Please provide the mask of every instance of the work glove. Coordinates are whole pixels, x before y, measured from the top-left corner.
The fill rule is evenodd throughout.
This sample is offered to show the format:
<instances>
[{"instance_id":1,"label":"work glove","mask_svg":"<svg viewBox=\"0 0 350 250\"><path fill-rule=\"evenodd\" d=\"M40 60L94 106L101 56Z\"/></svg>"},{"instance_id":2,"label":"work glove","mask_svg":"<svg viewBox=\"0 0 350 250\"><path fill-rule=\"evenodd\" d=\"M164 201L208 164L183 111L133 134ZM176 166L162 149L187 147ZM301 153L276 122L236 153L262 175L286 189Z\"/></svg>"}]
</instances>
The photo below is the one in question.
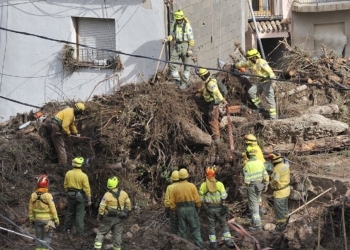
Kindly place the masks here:
<instances>
[{"instance_id":1,"label":"work glove","mask_svg":"<svg viewBox=\"0 0 350 250\"><path fill-rule=\"evenodd\" d=\"M265 185L263 191L263 193L266 193L268 189L268 185Z\"/></svg>"},{"instance_id":2,"label":"work glove","mask_svg":"<svg viewBox=\"0 0 350 250\"><path fill-rule=\"evenodd\" d=\"M163 44L169 41L169 38L167 37L165 38L164 38L162 42Z\"/></svg>"},{"instance_id":3,"label":"work glove","mask_svg":"<svg viewBox=\"0 0 350 250\"><path fill-rule=\"evenodd\" d=\"M189 57L191 57L193 55L193 51L190 49L188 50L187 51L186 56Z\"/></svg>"},{"instance_id":4,"label":"work glove","mask_svg":"<svg viewBox=\"0 0 350 250\"><path fill-rule=\"evenodd\" d=\"M73 135L76 137L82 137L80 136L82 135L78 134Z\"/></svg>"},{"instance_id":5,"label":"work glove","mask_svg":"<svg viewBox=\"0 0 350 250\"><path fill-rule=\"evenodd\" d=\"M271 86L274 90L276 86L276 80L271 80Z\"/></svg>"},{"instance_id":6,"label":"work glove","mask_svg":"<svg viewBox=\"0 0 350 250\"><path fill-rule=\"evenodd\" d=\"M224 98L223 101L220 103L223 105L224 109L228 103L227 102Z\"/></svg>"},{"instance_id":7,"label":"work glove","mask_svg":"<svg viewBox=\"0 0 350 250\"><path fill-rule=\"evenodd\" d=\"M91 198L88 198L87 205L90 206L91 206L92 202L91 203Z\"/></svg>"},{"instance_id":8,"label":"work glove","mask_svg":"<svg viewBox=\"0 0 350 250\"><path fill-rule=\"evenodd\" d=\"M219 106L219 111L221 115L225 115L226 113L225 107L224 107L223 103L220 103Z\"/></svg>"}]
</instances>

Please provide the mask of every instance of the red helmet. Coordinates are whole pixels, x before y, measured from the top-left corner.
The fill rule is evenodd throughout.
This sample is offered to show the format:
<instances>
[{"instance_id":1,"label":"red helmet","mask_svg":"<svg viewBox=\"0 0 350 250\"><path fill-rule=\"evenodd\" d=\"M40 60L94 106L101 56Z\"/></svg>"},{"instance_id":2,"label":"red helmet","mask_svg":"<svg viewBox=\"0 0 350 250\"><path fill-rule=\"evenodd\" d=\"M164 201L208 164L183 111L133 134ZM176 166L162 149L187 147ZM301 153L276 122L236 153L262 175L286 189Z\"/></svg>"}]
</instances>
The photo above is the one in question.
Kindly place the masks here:
<instances>
[{"instance_id":1,"label":"red helmet","mask_svg":"<svg viewBox=\"0 0 350 250\"><path fill-rule=\"evenodd\" d=\"M212 166L210 166L206 168L206 177L211 178L215 177L216 171L216 166L214 165Z\"/></svg>"},{"instance_id":2,"label":"red helmet","mask_svg":"<svg viewBox=\"0 0 350 250\"><path fill-rule=\"evenodd\" d=\"M43 174L44 175L40 175L37 182L37 187L40 188L47 188L49 185L49 181L48 176Z\"/></svg>"}]
</instances>

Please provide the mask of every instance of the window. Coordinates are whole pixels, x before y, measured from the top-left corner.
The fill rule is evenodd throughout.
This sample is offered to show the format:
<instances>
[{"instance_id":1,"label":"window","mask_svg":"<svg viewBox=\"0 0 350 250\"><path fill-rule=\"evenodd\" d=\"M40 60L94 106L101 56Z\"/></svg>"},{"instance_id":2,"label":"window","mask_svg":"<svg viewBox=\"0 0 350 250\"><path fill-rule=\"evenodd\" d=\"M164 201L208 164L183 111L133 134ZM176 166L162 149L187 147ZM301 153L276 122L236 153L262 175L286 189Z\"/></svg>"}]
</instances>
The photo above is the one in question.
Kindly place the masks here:
<instances>
[{"instance_id":1,"label":"window","mask_svg":"<svg viewBox=\"0 0 350 250\"><path fill-rule=\"evenodd\" d=\"M272 11L273 0L251 0L253 9L256 16L267 16L271 15Z\"/></svg>"},{"instance_id":2,"label":"window","mask_svg":"<svg viewBox=\"0 0 350 250\"><path fill-rule=\"evenodd\" d=\"M116 47L115 19L84 18L77 17L73 20L75 24L77 43L101 49L107 49L115 51ZM94 65L99 66L110 66L114 61L116 54L112 52L98 50L84 47L77 45L76 53L80 66L90 66Z\"/></svg>"}]
</instances>

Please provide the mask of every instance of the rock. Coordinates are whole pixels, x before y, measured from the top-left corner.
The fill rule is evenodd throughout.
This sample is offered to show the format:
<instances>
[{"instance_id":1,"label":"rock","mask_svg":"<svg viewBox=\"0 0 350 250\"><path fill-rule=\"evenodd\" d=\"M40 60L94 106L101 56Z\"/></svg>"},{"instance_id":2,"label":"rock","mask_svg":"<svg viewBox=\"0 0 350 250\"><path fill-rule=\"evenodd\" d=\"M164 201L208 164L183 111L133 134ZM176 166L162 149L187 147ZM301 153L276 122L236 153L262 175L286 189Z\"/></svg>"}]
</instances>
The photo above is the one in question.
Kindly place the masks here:
<instances>
[{"instance_id":1,"label":"rock","mask_svg":"<svg viewBox=\"0 0 350 250\"><path fill-rule=\"evenodd\" d=\"M128 238L132 238L133 236L134 235L130 232L127 232L126 235Z\"/></svg>"},{"instance_id":2,"label":"rock","mask_svg":"<svg viewBox=\"0 0 350 250\"><path fill-rule=\"evenodd\" d=\"M274 231L276 227L276 225L272 223L266 223L263 227L264 231Z\"/></svg>"},{"instance_id":3,"label":"rock","mask_svg":"<svg viewBox=\"0 0 350 250\"><path fill-rule=\"evenodd\" d=\"M135 224L131 226L130 231L134 234L139 231L140 228L138 224Z\"/></svg>"}]
</instances>

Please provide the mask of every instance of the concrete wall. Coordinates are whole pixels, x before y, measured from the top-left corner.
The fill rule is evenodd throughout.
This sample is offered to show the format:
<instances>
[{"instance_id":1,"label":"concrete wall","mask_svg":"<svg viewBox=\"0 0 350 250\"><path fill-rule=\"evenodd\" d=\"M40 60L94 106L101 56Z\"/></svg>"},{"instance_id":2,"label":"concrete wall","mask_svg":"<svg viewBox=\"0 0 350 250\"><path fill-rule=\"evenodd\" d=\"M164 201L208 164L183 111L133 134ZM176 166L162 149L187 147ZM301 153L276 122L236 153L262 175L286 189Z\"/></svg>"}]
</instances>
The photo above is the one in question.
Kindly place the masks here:
<instances>
[{"instance_id":1,"label":"concrete wall","mask_svg":"<svg viewBox=\"0 0 350 250\"><path fill-rule=\"evenodd\" d=\"M67 0L33 1L25 0L17 1L0 0L0 26L6 28L73 42L75 41L72 17L115 18L116 34L116 49L126 53L148 56L158 59L165 33L164 2L157 0L128 0L106 1L106 6L102 0ZM9 98L34 105L41 106L47 102L56 100L60 101L68 99L85 100L92 92L94 88L99 82L113 74L112 69L83 68L66 78L61 65L61 54L64 44L34 37L17 34L0 30L0 95ZM139 71L146 78L153 74L157 62L120 55L125 68L123 72L119 72L119 77L100 83L93 93L98 94L112 92L120 84L140 82ZM10 116L29 111L33 108L5 100L0 97L0 122L7 120Z\"/></svg>"},{"instance_id":2,"label":"concrete wall","mask_svg":"<svg viewBox=\"0 0 350 250\"><path fill-rule=\"evenodd\" d=\"M292 12L292 47L298 46L303 49L309 51L315 51L314 44L314 24L325 24L345 22L344 26L345 32L347 39L346 52L346 56L350 56L350 20L349 18L350 14L350 10L345 10L341 11L322 12L316 13L308 13Z\"/></svg>"},{"instance_id":3,"label":"concrete wall","mask_svg":"<svg viewBox=\"0 0 350 250\"><path fill-rule=\"evenodd\" d=\"M245 32L247 23L246 12L246 0L177 0L174 4L174 10L182 9L190 21L194 31L195 41L195 50L198 55L198 64L205 67L216 68L218 58L229 62L230 60L229 54L235 50L234 42L240 42L244 49L245 45Z\"/></svg>"}]
</instances>

